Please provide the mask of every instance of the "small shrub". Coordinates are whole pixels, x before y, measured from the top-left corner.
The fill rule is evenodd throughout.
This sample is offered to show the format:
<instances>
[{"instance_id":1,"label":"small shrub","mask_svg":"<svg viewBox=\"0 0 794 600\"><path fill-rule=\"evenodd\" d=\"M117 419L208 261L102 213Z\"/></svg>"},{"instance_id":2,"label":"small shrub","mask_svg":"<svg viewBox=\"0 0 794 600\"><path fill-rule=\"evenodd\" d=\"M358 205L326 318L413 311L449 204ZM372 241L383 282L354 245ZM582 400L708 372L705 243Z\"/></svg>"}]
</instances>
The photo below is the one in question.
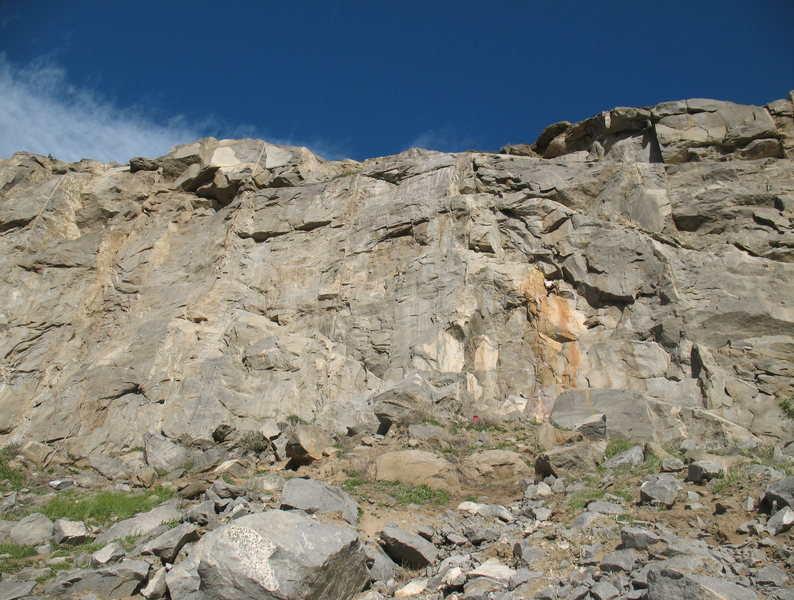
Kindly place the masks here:
<instances>
[{"instance_id":1,"label":"small shrub","mask_svg":"<svg viewBox=\"0 0 794 600\"><path fill-rule=\"evenodd\" d=\"M240 443L241 447L245 450L257 453L264 452L270 449L270 443L260 431L247 431L241 436Z\"/></svg>"},{"instance_id":2,"label":"small shrub","mask_svg":"<svg viewBox=\"0 0 794 600\"><path fill-rule=\"evenodd\" d=\"M308 422L297 415L291 414L286 417L286 423L291 426L304 425L308 425Z\"/></svg>"}]
</instances>

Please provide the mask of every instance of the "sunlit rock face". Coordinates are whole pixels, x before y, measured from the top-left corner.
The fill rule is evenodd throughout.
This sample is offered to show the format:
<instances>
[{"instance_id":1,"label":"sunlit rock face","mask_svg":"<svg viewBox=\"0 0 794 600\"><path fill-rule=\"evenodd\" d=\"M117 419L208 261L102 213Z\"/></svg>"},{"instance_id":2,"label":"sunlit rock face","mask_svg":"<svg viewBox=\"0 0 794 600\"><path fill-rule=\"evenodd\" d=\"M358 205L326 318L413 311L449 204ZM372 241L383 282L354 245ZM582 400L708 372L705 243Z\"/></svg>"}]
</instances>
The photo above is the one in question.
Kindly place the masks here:
<instances>
[{"instance_id":1,"label":"sunlit rock face","mask_svg":"<svg viewBox=\"0 0 794 600\"><path fill-rule=\"evenodd\" d=\"M140 446L148 429L189 445L209 442L220 424L253 431L266 419L297 415L338 433L379 427L373 404L387 396L407 404L406 413L424 417L525 415L541 422L557 411L606 414L615 426L631 417L629 430L660 442L695 436L788 438L792 432L777 404L794 394L794 234L794 123L791 97L759 108L697 99L642 109L613 109L580 124L554 124L535 144L506 147L503 154L473 152L454 154L417 150L365 161L325 161L303 148L275 146L259 140L199 140L158 159L135 159L126 166L85 161L72 164L22 153L0 160L0 435L3 441L57 441L76 456Z\"/></svg>"}]
</instances>

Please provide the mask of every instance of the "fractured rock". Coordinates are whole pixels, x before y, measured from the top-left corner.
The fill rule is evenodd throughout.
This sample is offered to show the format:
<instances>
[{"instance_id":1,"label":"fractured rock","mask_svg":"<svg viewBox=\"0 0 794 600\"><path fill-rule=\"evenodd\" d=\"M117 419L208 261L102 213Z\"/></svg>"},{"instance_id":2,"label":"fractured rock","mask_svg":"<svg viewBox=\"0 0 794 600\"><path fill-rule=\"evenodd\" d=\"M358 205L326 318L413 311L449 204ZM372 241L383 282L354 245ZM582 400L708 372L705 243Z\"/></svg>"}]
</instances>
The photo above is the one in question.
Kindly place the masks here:
<instances>
[{"instance_id":1,"label":"fractured rock","mask_svg":"<svg viewBox=\"0 0 794 600\"><path fill-rule=\"evenodd\" d=\"M346 521L352 525L358 524L358 505L354 499L339 487L311 479L294 478L287 481L284 485L280 509L298 509L310 514L317 513L328 513L339 512Z\"/></svg>"},{"instance_id":2,"label":"fractured rock","mask_svg":"<svg viewBox=\"0 0 794 600\"><path fill-rule=\"evenodd\" d=\"M387 554L396 562L414 569L421 568L436 561L438 550L434 545L415 533L393 526L386 526L380 534L380 539Z\"/></svg>"},{"instance_id":3,"label":"fractured rock","mask_svg":"<svg viewBox=\"0 0 794 600\"><path fill-rule=\"evenodd\" d=\"M346 600L362 589L369 580L365 556L355 531L317 522L294 512L271 510L266 512L242 517L205 535L193 548L183 580L188 585L199 585L205 600L234 600L271 595L276 591L278 596L287 600L339 599ZM173 598L178 580L169 574L168 586Z\"/></svg>"}]
</instances>

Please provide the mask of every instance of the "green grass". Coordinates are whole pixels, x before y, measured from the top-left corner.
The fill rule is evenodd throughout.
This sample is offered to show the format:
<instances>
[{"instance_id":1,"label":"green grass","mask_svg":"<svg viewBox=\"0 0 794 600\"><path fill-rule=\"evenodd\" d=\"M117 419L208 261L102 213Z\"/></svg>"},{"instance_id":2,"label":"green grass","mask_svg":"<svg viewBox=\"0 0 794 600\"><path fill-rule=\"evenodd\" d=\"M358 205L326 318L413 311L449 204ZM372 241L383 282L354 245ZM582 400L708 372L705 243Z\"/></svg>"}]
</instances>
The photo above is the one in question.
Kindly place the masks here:
<instances>
[{"instance_id":1,"label":"green grass","mask_svg":"<svg viewBox=\"0 0 794 600\"><path fill-rule=\"evenodd\" d=\"M712 491L715 494L720 494L731 486L747 477L746 468L748 463L745 463L732 465L722 477L715 479L715 483L713 484Z\"/></svg>"},{"instance_id":2,"label":"green grass","mask_svg":"<svg viewBox=\"0 0 794 600\"><path fill-rule=\"evenodd\" d=\"M347 177L359 174L361 172L357 170L358 171L346 171L342 173L335 175L328 180L329 181L333 181L338 179Z\"/></svg>"},{"instance_id":3,"label":"green grass","mask_svg":"<svg viewBox=\"0 0 794 600\"><path fill-rule=\"evenodd\" d=\"M398 504L431 504L441 506L449 503L449 496L448 492L431 488L425 485L414 486L409 484L391 481L373 481L363 478L355 471L347 471L348 479L340 485L346 492L362 496L366 495L367 491L363 489L386 491Z\"/></svg>"},{"instance_id":4,"label":"green grass","mask_svg":"<svg viewBox=\"0 0 794 600\"><path fill-rule=\"evenodd\" d=\"M465 423L455 423L451 425L450 430L455 434L463 430L481 432L489 431L500 432L506 432L507 430L504 426L497 424L467 422Z\"/></svg>"},{"instance_id":5,"label":"green grass","mask_svg":"<svg viewBox=\"0 0 794 600\"><path fill-rule=\"evenodd\" d=\"M792 401L786 400L780 402L779 405L782 410L786 416L790 419L794 419L794 405L792 402L794 399Z\"/></svg>"},{"instance_id":6,"label":"green grass","mask_svg":"<svg viewBox=\"0 0 794 600\"><path fill-rule=\"evenodd\" d=\"M12 452L9 448L0 449L0 488L4 491L18 491L24 487L27 481L24 474L10 467L8 463L10 462Z\"/></svg>"},{"instance_id":7,"label":"green grass","mask_svg":"<svg viewBox=\"0 0 794 600\"><path fill-rule=\"evenodd\" d=\"M637 444L625 438L614 438L608 442L604 455L607 460L623 452L628 450L637 445Z\"/></svg>"},{"instance_id":8,"label":"green grass","mask_svg":"<svg viewBox=\"0 0 794 600\"><path fill-rule=\"evenodd\" d=\"M106 525L112 522L129 518L137 513L150 510L164 501L175 496L174 491L163 488L157 488L151 492L145 493L131 494L120 492L101 492L88 494L72 493L62 494L51 499L37 509L51 519L63 518L101 525Z\"/></svg>"},{"instance_id":9,"label":"green grass","mask_svg":"<svg viewBox=\"0 0 794 600\"><path fill-rule=\"evenodd\" d=\"M399 504L431 504L439 506L443 506L449 502L449 495L446 491L433 489L425 485L415 486L407 484L396 484L389 493Z\"/></svg>"},{"instance_id":10,"label":"green grass","mask_svg":"<svg viewBox=\"0 0 794 600\"><path fill-rule=\"evenodd\" d=\"M12 543L0 543L0 572L9 573L15 572L27 566L30 563L26 559L37 555L36 549L28 546L22 546Z\"/></svg>"}]
</instances>

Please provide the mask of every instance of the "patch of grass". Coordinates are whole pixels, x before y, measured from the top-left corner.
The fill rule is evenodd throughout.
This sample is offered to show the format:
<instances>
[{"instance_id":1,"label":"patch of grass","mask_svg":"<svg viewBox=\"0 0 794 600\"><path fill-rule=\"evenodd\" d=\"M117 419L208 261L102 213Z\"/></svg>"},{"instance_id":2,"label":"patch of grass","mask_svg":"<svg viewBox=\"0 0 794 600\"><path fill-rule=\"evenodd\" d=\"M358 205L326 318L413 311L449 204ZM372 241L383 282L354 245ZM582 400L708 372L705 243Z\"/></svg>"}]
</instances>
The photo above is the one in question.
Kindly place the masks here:
<instances>
[{"instance_id":1,"label":"patch of grass","mask_svg":"<svg viewBox=\"0 0 794 600\"><path fill-rule=\"evenodd\" d=\"M780 408L789 419L794 419L794 397L791 401L787 400L781 401L779 404Z\"/></svg>"},{"instance_id":2,"label":"patch of grass","mask_svg":"<svg viewBox=\"0 0 794 600\"><path fill-rule=\"evenodd\" d=\"M439 506L443 506L449 502L449 496L448 492L431 488L425 485L415 486L407 484L396 484L389 493L399 504L431 504Z\"/></svg>"},{"instance_id":3,"label":"patch of grass","mask_svg":"<svg viewBox=\"0 0 794 600\"><path fill-rule=\"evenodd\" d=\"M441 425L440 424L436 419L430 418L425 418L422 420L422 424L437 426Z\"/></svg>"},{"instance_id":4,"label":"patch of grass","mask_svg":"<svg viewBox=\"0 0 794 600\"><path fill-rule=\"evenodd\" d=\"M463 423L455 423L451 425L450 430L455 434L463 430L481 432L489 431L498 432L507 432L507 430L504 426L495 423L471 422L467 422Z\"/></svg>"},{"instance_id":5,"label":"patch of grass","mask_svg":"<svg viewBox=\"0 0 794 600\"><path fill-rule=\"evenodd\" d=\"M7 491L11 490L18 491L24 487L27 481L24 474L10 467L8 463L12 457L13 451L11 448L5 448L0 451L0 489Z\"/></svg>"},{"instance_id":6,"label":"patch of grass","mask_svg":"<svg viewBox=\"0 0 794 600\"><path fill-rule=\"evenodd\" d=\"M345 178L351 176L356 175L360 173L360 171L345 171L345 172L335 175L328 180L329 181L334 181L338 179Z\"/></svg>"},{"instance_id":7,"label":"patch of grass","mask_svg":"<svg viewBox=\"0 0 794 600\"><path fill-rule=\"evenodd\" d=\"M36 549L28 546L22 546L12 543L0 543L0 572L9 573L15 572L29 565L29 563L26 559L37 555Z\"/></svg>"},{"instance_id":8,"label":"patch of grass","mask_svg":"<svg viewBox=\"0 0 794 600\"><path fill-rule=\"evenodd\" d=\"M369 481L360 476L358 472L354 471L348 471L346 474L348 475L348 479L341 485L342 489L349 493L356 493L359 487L368 483Z\"/></svg>"},{"instance_id":9,"label":"patch of grass","mask_svg":"<svg viewBox=\"0 0 794 600\"><path fill-rule=\"evenodd\" d=\"M162 502L175 496L175 491L164 488L157 488L151 492L145 493L131 494L120 492L101 492L88 494L68 493L56 496L45 503L37 509L51 519L62 518L100 525L106 525L113 522L129 518L137 513L150 510Z\"/></svg>"},{"instance_id":10,"label":"patch of grass","mask_svg":"<svg viewBox=\"0 0 794 600\"><path fill-rule=\"evenodd\" d=\"M625 438L615 438L609 441L604 455L607 460L637 445L633 442Z\"/></svg>"},{"instance_id":11,"label":"patch of grass","mask_svg":"<svg viewBox=\"0 0 794 600\"><path fill-rule=\"evenodd\" d=\"M441 450L442 453L445 454L452 456L459 456L460 453L459 450L453 447L446 447Z\"/></svg>"},{"instance_id":12,"label":"patch of grass","mask_svg":"<svg viewBox=\"0 0 794 600\"><path fill-rule=\"evenodd\" d=\"M392 481L372 481L364 478L357 471L347 471L348 479L341 484L342 489L349 493L361 496L367 492L360 488L369 488L369 490L380 490L389 494L398 504L432 504L440 506L447 504L449 500L448 492L431 488L425 485L415 486L408 484Z\"/></svg>"},{"instance_id":13,"label":"patch of grass","mask_svg":"<svg viewBox=\"0 0 794 600\"><path fill-rule=\"evenodd\" d=\"M711 491L715 494L720 494L731 486L747 477L746 469L747 465L746 463L732 465L721 478L716 479Z\"/></svg>"}]
</instances>

